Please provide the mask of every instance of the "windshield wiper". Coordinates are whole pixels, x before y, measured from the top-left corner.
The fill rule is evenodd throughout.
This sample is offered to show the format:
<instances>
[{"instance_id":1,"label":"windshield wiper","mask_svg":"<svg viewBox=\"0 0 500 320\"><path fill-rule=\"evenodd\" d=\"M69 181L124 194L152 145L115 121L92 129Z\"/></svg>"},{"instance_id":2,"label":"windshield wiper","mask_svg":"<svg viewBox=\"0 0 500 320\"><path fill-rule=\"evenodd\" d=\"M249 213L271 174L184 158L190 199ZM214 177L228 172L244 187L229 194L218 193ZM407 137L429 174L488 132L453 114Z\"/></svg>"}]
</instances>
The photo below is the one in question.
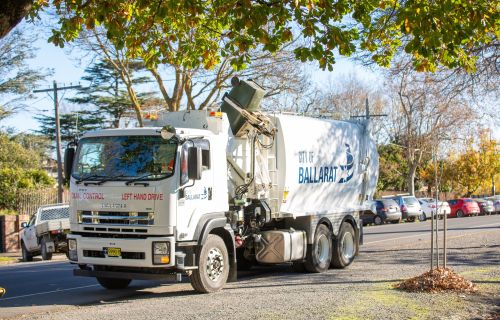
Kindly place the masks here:
<instances>
[{"instance_id":1,"label":"windshield wiper","mask_svg":"<svg viewBox=\"0 0 500 320\"><path fill-rule=\"evenodd\" d=\"M89 175L76 180L76 184L79 184L85 181L91 180L95 180L100 181L103 179L95 179L98 178L103 178L103 176L102 175L92 174L93 175Z\"/></svg>"},{"instance_id":2,"label":"windshield wiper","mask_svg":"<svg viewBox=\"0 0 500 320\"><path fill-rule=\"evenodd\" d=\"M120 174L116 175L107 177L103 177L103 179L99 180L99 185L100 185L106 182L110 181L117 180L117 178L122 178L126 176L123 174Z\"/></svg>"},{"instance_id":3,"label":"windshield wiper","mask_svg":"<svg viewBox=\"0 0 500 320\"><path fill-rule=\"evenodd\" d=\"M129 185L137 181L143 180L148 178L149 177L157 175L157 174L152 173L148 173L148 174L143 175L127 181L127 182L124 184ZM147 185L145 184L144 184L145 186Z\"/></svg>"},{"instance_id":4,"label":"windshield wiper","mask_svg":"<svg viewBox=\"0 0 500 320\"><path fill-rule=\"evenodd\" d=\"M118 178L121 178L126 176L122 174L118 174L120 175L111 176L105 177L107 176L97 175L92 175L88 176L76 181L77 185L78 184L82 182L86 185L90 184L101 185L106 182L114 180ZM89 180L94 180L97 182L86 182ZM100 179L95 179L97 178L102 178Z\"/></svg>"}]
</instances>

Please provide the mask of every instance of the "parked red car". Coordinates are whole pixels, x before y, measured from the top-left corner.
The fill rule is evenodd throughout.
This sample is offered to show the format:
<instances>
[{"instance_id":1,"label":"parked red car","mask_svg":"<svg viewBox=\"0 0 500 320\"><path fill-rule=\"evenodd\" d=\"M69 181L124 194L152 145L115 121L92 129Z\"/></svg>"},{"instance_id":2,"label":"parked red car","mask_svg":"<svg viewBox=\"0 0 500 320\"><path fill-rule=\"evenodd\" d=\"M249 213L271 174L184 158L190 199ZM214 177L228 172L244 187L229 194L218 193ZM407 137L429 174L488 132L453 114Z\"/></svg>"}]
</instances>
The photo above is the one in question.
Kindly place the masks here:
<instances>
[{"instance_id":1,"label":"parked red car","mask_svg":"<svg viewBox=\"0 0 500 320\"><path fill-rule=\"evenodd\" d=\"M460 217L473 215L477 215L480 213L480 209L477 203L473 200L469 198L462 198L458 199L448 200L451 209L451 213L447 216L452 217Z\"/></svg>"}]
</instances>

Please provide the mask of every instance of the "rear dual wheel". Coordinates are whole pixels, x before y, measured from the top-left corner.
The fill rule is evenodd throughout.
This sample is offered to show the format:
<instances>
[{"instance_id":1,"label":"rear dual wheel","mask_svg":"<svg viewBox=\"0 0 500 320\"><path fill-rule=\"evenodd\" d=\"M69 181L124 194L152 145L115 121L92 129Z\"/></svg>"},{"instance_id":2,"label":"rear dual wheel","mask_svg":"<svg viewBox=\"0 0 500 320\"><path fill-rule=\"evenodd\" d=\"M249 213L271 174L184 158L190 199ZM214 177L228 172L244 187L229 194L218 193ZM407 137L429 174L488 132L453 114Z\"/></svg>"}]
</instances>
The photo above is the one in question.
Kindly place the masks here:
<instances>
[{"instance_id":1,"label":"rear dual wheel","mask_svg":"<svg viewBox=\"0 0 500 320\"><path fill-rule=\"evenodd\" d=\"M350 265L354 260L357 250L357 243L355 230L351 224L347 222L343 222L339 231L338 237L333 243L333 250L331 262L331 266L335 268L344 268Z\"/></svg>"},{"instance_id":2,"label":"rear dual wheel","mask_svg":"<svg viewBox=\"0 0 500 320\"><path fill-rule=\"evenodd\" d=\"M314 237L314 241L307 253L306 260L304 265L306 270L313 273L319 273L327 271L329 269L332 256L332 234L328 227L322 224L317 227Z\"/></svg>"}]
</instances>

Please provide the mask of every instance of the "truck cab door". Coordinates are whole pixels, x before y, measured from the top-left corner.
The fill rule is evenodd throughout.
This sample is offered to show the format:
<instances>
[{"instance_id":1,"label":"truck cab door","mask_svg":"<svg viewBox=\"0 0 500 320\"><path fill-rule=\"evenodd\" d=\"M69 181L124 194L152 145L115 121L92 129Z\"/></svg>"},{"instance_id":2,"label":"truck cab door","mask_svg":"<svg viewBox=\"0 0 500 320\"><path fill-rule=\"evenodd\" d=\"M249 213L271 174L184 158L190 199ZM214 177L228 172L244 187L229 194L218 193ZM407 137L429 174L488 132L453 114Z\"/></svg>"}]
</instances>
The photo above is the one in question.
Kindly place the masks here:
<instances>
[{"instance_id":1,"label":"truck cab door","mask_svg":"<svg viewBox=\"0 0 500 320\"><path fill-rule=\"evenodd\" d=\"M36 235L36 231L35 226L37 214L34 214L31 218L27 226L24 231L24 242L27 250L29 251L33 251L37 249L38 248L38 244Z\"/></svg>"},{"instance_id":2,"label":"truck cab door","mask_svg":"<svg viewBox=\"0 0 500 320\"><path fill-rule=\"evenodd\" d=\"M214 178L210 162L210 145L208 140L204 139L197 139L185 142L181 149L180 161L180 189L177 213L177 240L181 241L186 240L191 240L198 222L205 213L214 212L212 197ZM194 163L188 158L194 155L193 148L199 148L197 157L201 155L201 175L193 179L189 171L193 169Z\"/></svg>"}]
</instances>

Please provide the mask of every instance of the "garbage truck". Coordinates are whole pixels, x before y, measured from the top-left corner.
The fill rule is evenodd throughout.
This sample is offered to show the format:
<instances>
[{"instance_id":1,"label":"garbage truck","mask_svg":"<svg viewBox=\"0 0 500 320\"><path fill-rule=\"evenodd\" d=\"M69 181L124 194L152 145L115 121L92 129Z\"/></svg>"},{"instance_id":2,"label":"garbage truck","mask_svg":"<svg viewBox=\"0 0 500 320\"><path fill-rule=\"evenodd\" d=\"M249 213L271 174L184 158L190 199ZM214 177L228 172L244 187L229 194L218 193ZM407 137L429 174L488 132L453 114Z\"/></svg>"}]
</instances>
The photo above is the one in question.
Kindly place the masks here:
<instances>
[{"instance_id":1,"label":"garbage truck","mask_svg":"<svg viewBox=\"0 0 500 320\"><path fill-rule=\"evenodd\" d=\"M144 127L101 130L87 133L65 150L65 173L70 182L70 234L68 238L69 259L75 264L74 275L93 277L106 289L125 289L133 279L181 280L189 276L192 287L198 292L209 293L222 289L226 283L237 279L237 272L254 266L290 263L305 271L316 273L324 272L331 268L345 268L353 262L362 243L362 224L359 214L369 210L378 175L378 156L376 146L370 135L370 119L340 121L298 115L263 112L260 107L266 91L254 82L236 79L220 105L202 110L158 113L150 116Z\"/></svg>"}]
</instances>

